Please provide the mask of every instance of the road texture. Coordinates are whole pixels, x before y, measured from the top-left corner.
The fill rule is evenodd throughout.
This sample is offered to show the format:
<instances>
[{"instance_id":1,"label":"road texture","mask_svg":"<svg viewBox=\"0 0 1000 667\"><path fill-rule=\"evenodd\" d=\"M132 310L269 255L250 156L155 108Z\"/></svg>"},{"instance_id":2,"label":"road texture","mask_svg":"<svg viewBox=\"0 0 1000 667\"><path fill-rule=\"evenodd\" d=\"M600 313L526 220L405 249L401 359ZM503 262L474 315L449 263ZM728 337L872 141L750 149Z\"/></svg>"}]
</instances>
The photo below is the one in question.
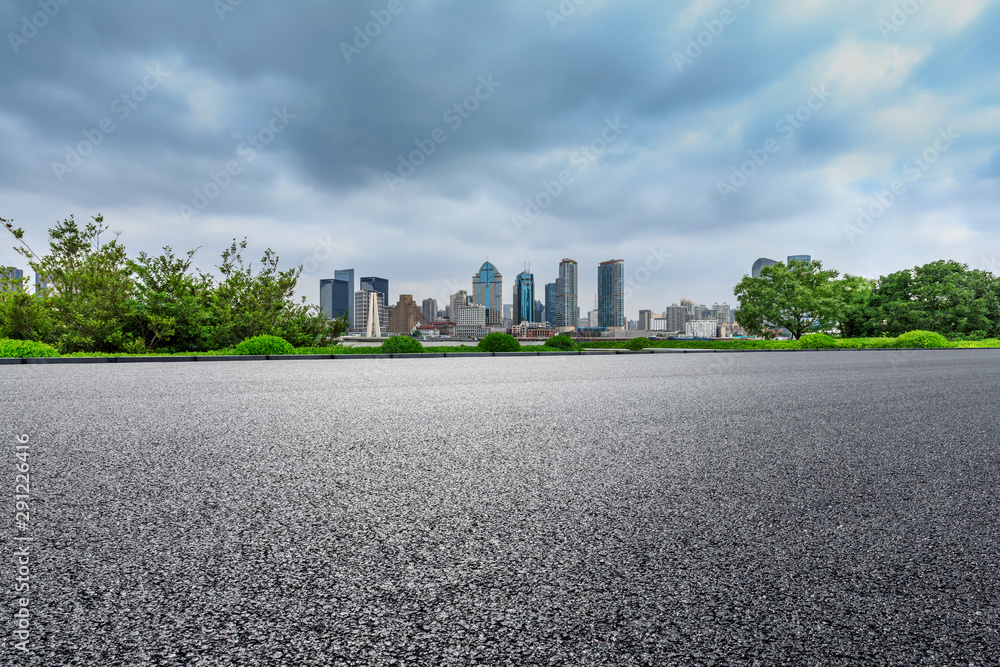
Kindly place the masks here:
<instances>
[{"instance_id":1,"label":"road texture","mask_svg":"<svg viewBox=\"0 0 1000 667\"><path fill-rule=\"evenodd\" d=\"M942 350L520 358L383 359L1 367L3 453L3 643L0 665L447 665L1000 664L1000 426L1000 350ZM15 436L29 435L31 521L20 529L14 524ZM15 648L19 609L17 536L29 536L28 653Z\"/></svg>"}]
</instances>

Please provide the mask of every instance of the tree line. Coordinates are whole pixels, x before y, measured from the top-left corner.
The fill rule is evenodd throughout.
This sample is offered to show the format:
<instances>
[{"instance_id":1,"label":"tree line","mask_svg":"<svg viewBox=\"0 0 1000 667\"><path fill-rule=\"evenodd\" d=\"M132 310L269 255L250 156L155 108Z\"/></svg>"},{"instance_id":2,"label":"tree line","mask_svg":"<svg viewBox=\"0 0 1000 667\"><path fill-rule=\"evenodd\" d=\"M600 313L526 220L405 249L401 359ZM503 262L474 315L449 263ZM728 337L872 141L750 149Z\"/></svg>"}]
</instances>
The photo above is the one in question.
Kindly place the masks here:
<instances>
[{"instance_id":1,"label":"tree line","mask_svg":"<svg viewBox=\"0 0 1000 667\"><path fill-rule=\"evenodd\" d=\"M0 277L0 338L40 341L55 346L62 354L75 352L140 353L149 351L192 352L231 348L250 336L277 335L297 347L328 345L348 328L347 316L331 321L316 306L296 301L293 296L302 266L279 271L277 254L267 248L256 271L242 258L248 242L235 240L221 254L221 261L216 267L222 278L191 268L197 248L177 257L168 245L158 257L143 252L131 260L119 238L101 243L100 236L109 230L100 214L81 227L71 216L48 230L48 253L38 254L26 242L22 228L15 228L12 221L0 219L17 241L16 251L26 258L42 282L33 294L29 289L29 278Z\"/></svg>"},{"instance_id":2,"label":"tree line","mask_svg":"<svg viewBox=\"0 0 1000 667\"><path fill-rule=\"evenodd\" d=\"M787 329L795 339L812 332L839 332L842 337L892 337L916 330L937 332L953 340L1000 338L1000 278L987 271L971 269L965 264L949 260L940 260L873 279L841 274L835 270L823 269L821 261L792 261L762 267L759 277L746 276L733 288L740 305L735 314L736 321L750 333L770 338L781 328Z\"/></svg>"}]
</instances>

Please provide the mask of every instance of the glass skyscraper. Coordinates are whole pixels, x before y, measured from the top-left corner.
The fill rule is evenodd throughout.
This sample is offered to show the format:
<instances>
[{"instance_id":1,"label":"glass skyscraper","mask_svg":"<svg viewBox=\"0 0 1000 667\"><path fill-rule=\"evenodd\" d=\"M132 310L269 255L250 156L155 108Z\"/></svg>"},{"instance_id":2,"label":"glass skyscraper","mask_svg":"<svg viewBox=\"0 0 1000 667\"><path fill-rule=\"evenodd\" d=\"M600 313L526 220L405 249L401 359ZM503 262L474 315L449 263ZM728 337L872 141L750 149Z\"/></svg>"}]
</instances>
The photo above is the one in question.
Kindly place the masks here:
<instances>
[{"instance_id":1,"label":"glass skyscraper","mask_svg":"<svg viewBox=\"0 0 1000 667\"><path fill-rule=\"evenodd\" d=\"M598 317L597 326L609 328L624 328L626 324L624 309L624 262L620 259L601 262L598 268Z\"/></svg>"},{"instance_id":2,"label":"glass skyscraper","mask_svg":"<svg viewBox=\"0 0 1000 667\"><path fill-rule=\"evenodd\" d=\"M534 275L525 270L516 277L514 285L514 299L512 315L512 324L516 325L521 323L534 321Z\"/></svg>"},{"instance_id":3,"label":"glass skyscraper","mask_svg":"<svg viewBox=\"0 0 1000 667\"><path fill-rule=\"evenodd\" d=\"M321 310L327 318L334 319L338 318L346 312L353 313L353 293L347 280L336 279L320 279L320 306ZM349 320L353 326L353 318Z\"/></svg>"},{"instance_id":4,"label":"glass skyscraper","mask_svg":"<svg viewBox=\"0 0 1000 667\"><path fill-rule=\"evenodd\" d=\"M575 260L564 258L559 267L559 276L556 281L556 306L555 327L574 328L578 325L578 265Z\"/></svg>"},{"instance_id":5,"label":"glass skyscraper","mask_svg":"<svg viewBox=\"0 0 1000 667\"><path fill-rule=\"evenodd\" d=\"M389 289L389 283L387 279L376 277L362 277L360 280L359 290L364 291L374 291L380 295L381 305L388 307L389 303L388 299Z\"/></svg>"},{"instance_id":6,"label":"glass skyscraper","mask_svg":"<svg viewBox=\"0 0 1000 667\"><path fill-rule=\"evenodd\" d=\"M334 279L347 282L348 288L346 296L346 300L348 304L349 319L353 327L354 315L354 303L355 281L355 269L347 269L345 270L335 270Z\"/></svg>"},{"instance_id":7,"label":"glass skyscraper","mask_svg":"<svg viewBox=\"0 0 1000 667\"><path fill-rule=\"evenodd\" d=\"M546 315L545 320L551 327L555 327L556 313L557 308L556 301L556 282L545 284L545 311Z\"/></svg>"},{"instance_id":8,"label":"glass skyscraper","mask_svg":"<svg viewBox=\"0 0 1000 667\"><path fill-rule=\"evenodd\" d=\"M503 322L502 276L488 260L473 277L473 304L482 305L487 309L486 326L501 326Z\"/></svg>"}]
</instances>

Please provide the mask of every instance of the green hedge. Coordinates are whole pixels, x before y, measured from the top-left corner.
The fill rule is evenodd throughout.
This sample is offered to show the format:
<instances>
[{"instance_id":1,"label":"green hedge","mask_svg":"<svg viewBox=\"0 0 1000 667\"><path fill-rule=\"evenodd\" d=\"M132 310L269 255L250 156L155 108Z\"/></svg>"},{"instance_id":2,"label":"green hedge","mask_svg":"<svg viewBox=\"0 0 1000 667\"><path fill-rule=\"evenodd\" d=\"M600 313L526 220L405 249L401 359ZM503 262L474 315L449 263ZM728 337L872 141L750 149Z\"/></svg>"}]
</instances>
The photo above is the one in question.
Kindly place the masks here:
<instances>
[{"instance_id":1,"label":"green hedge","mask_svg":"<svg viewBox=\"0 0 1000 667\"><path fill-rule=\"evenodd\" d=\"M240 355L282 355L295 354L296 350L290 343L280 337L268 335L262 335L245 339L235 347L235 354Z\"/></svg>"},{"instance_id":2,"label":"green hedge","mask_svg":"<svg viewBox=\"0 0 1000 667\"><path fill-rule=\"evenodd\" d=\"M520 342L515 338L509 334L497 332L492 332L479 341L478 347L481 351L490 352L513 352L520 351L521 347Z\"/></svg>"},{"instance_id":3,"label":"green hedge","mask_svg":"<svg viewBox=\"0 0 1000 667\"><path fill-rule=\"evenodd\" d=\"M0 339L0 357L7 358L17 358L56 357L60 356L57 350L48 344L27 340Z\"/></svg>"},{"instance_id":4,"label":"green hedge","mask_svg":"<svg viewBox=\"0 0 1000 667\"><path fill-rule=\"evenodd\" d=\"M424 351L423 345L419 341L409 336L397 335L391 337L382 343L380 347L375 349L382 353L419 353Z\"/></svg>"}]
</instances>

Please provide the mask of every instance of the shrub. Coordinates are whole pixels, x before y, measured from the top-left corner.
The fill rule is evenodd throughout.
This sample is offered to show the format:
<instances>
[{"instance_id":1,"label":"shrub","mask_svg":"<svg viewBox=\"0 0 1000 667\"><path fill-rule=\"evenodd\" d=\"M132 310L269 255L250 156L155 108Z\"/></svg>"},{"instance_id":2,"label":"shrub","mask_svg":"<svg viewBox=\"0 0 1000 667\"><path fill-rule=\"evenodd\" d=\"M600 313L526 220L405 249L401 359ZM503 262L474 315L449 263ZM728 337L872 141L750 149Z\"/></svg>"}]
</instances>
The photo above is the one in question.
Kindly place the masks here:
<instances>
[{"instance_id":1,"label":"shrub","mask_svg":"<svg viewBox=\"0 0 1000 667\"><path fill-rule=\"evenodd\" d=\"M625 345L626 349L634 351L638 351L651 346L651 342L648 338L642 337L636 337L638 338L633 338L627 341Z\"/></svg>"},{"instance_id":2,"label":"shrub","mask_svg":"<svg viewBox=\"0 0 1000 667\"><path fill-rule=\"evenodd\" d=\"M933 332L918 330L913 330L900 335L892 342L892 347L903 348L937 348L948 347L947 339L943 335Z\"/></svg>"},{"instance_id":3,"label":"shrub","mask_svg":"<svg viewBox=\"0 0 1000 667\"><path fill-rule=\"evenodd\" d=\"M60 356L56 349L47 344L39 342L26 340L22 340L0 339L0 357L9 358L40 357L56 357Z\"/></svg>"},{"instance_id":4,"label":"shrub","mask_svg":"<svg viewBox=\"0 0 1000 667\"><path fill-rule=\"evenodd\" d=\"M826 334L820 333L804 334L799 340L797 345L802 349L832 349L837 347L837 341L832 337Z\"/></svg>"},{"instance_id":5,"label":"shrub","mask_svg":"<svg viewBox=\"0 0 1000 667\"><path fill-rule=\"evenodd\" d=\"M478 344L478 348L483 351L492 352L515 352L520 350L521 346L518 340L509 334L498 332L493 332L484 337Z\"/></svg>"},{"instance_id":6,"label":"shrub","mask_svg":"<svg viewBox=\"0 0 1000 667\"><path fill-rule=\"evenodd\" d=\"M296 350L290 343L280 337L268 335L261 335L250 338L244 340L236 346L235 351L236 355L276 355L293 354Z\"/></svg>"},{"instance_id":7,"label":"shrub","mask_svg":"<svg viewBox=\"0 0 1000 667\"><path fill-rule=\"evenodd\" d=\"M565 351L575 351L579 350L578 344L570 337L564 334L559 334L549 338L544 345L548 347L554 348Z\"/></svg>"},{"instance_id":8,"label":"shrub","mask_svg":"<svg viewBox=\"0 0 1000 667\"><path fill-rule=\"evenodd\" d=\"M391 337L382 343L379 349L380 353L419 353L423 351L423 347L421 343L410 336L397 335Z\"/></svg>"}]
</instances>

